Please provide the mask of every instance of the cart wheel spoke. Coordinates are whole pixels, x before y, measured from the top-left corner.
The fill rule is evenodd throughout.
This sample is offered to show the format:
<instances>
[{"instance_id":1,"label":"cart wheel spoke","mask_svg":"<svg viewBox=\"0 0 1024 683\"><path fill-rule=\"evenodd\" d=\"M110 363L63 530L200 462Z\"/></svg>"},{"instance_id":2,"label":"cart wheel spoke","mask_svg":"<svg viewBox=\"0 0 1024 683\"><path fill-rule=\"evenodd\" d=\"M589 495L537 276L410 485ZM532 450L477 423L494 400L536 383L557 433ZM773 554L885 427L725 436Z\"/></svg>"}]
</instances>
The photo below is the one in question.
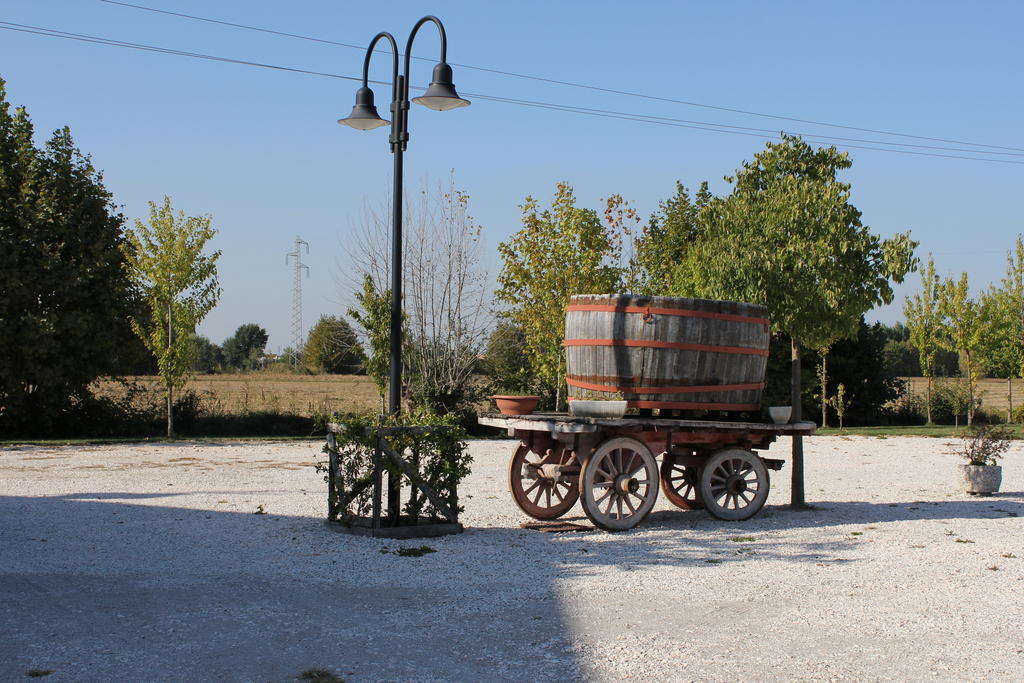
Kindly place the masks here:
<instances>
[{"instance_id":1,"label":"cart wheel spoke","mask_svg":"<svg viewBox=\"0 0 1024 683\"><path fill-rule=\"evenodd\" d=\"M621 499L629 509L630 514L635 514L636 509L630 500L630 496L628 495L621 498Z\"/></svg>"},{"instance_id":2,"label":"cart wheel spoke","mask_svg":"<svg viewBox=\"0 0 1024 683\"><path fill-rule=\"evenodd\" d=\"M703 500L709 513L720 519L731 521L740 521L750 518L762 508L767 498L770 486L768 471L761 458L750 451L735 447L729 447L712 454L707 460L697 488L697 493Z\"/></svg>"},{"instance_id":3,"label":"cart wheel spoke","mask_svg":"<svg viewBox=\"0 0 1024 683\"><path fill-rule=\"evenodd\" d=\"M539 506L539 501L543 496L545 488L541 487L537 489L535 496L532 499L533 504Z\"/></svg>"},{"instance_id":4,"label":"cart wheel spoke","mask_svg":"<svg viewBox=\"0 0 1024 683\"><path fill-rule=\"evenodd\" d=\"M519 445L514 452L509 468L509 488L515 502L522 511L535 519L548 520L560 517L571 509L579 497L578 477L564 475L559 478L545 476L541 467L546 464L572 464L575 459L575 453L559 445L549 451L543 456L533 453L524 445Z\"/></svg>"},{"instance_id":5,"label":"cart wheel spoke","mask_svg":"<svg viewBox=\"0 0 1024 683\"><path fill-rule=\"evenodd\" d=\"M667 452L663 457L661 469L661 489L670 502L682 509L699 509L704 507L698 486L701 474L700 469L692 465L683 465L677 460L677 456Z\"/></svg>"},{"instance_id":6,"label":"cart wheel spoke","mask_svg":"<svg viewBox=\"0 0 1024 683\"><path fill-rule=\"evenodd\" d=\"M625 530L633 527L645 517L656 502L658 474L658 464L644 443L628 437L612 437L597 447L583 462L579 479L581 499L585 513L596 525L609 530Z\"/></svg>"},{"instance_id":7,"label":"cart wheel spoke","mask_svg":"<svg viewBox=\"0 0 1024 683\"><path fill-rule=\"evenodd\" d=\"M604 515L610 515L613 507L618 497L613 493L613 495L609 497L607 505L604 510Z\"/></svg>"}]
</instances>

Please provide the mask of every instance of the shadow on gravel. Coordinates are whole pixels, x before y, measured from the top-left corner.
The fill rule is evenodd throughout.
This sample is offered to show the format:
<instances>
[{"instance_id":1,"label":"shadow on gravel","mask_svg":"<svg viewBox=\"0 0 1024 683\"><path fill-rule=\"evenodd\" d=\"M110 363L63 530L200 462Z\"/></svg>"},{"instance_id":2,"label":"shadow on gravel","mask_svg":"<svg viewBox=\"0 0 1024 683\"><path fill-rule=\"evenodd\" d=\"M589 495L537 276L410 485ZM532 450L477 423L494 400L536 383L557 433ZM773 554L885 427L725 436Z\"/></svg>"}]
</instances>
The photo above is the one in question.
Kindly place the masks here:
<instances>
[{"instance_id":1,"label":"shadow on gravel","mask_svg":"<svg viewBox=\"0 0 1024 683\"><path fill-rule=\"evenodd\" d=\"M346 536L326 529L321 518L273 515L273 497L267 499L268 513L170 508L183 492L163 493L80 493L48 497L0 496L0 680L21 680L28 671L53 670L47 681L71 681L293 681L300 672L324 667L349 680L562 680L581 677L554 585L561 550L544 551L531 531L499 530L493 546L476 529L455 537L401 541ZM399 556L398 551L426 545L437 551L417 557ZM524 554L511 563L510 552Z\"/></svg>"},{"instance_id":2,"label":"shadow on gravel","mask_svg":"<svg viewBox=\"0 0 1024 683\"><path fill-rule=\"evenodd\" d=\"M813 509L799 512L772 505L747 522L723 523L700 511L658 510L633 532L548 534L514 528L470 528L460 536L402 541L345 536L326 530L320 518L274 515L272 494L266 498L267 515L250 510L200 510L172 507L185 491L78 493L48 497L0 496L0 680L20 679L30 670L53 670L48 680L238 680L285 681L308 669L323 666L350 680L562 680L589 676L572 645L580 617L614 624L621 608L611 602L592 605L573 615L572 579L600 575L623 601L630 573L662 566L678 572L725 571L751 561L822 564L856 562L859 538L838 527L833 541L800 543L766 535L785 530L919 520L995 519L1024 514L1024 495L1017 493L968 500L897 503L815 502ZM645 619L665 619L709 598L671 593L643 606ZM399 556L398 551L425 545L436 551L417 557Z\"/></svg>"},{"instance_id":3,"label":"shadow on gravel","mask_svg":"<svg viewBox=\"0 0 1024 683\"><path fill-rule=\"evenodd\" d=\"M922 520L991 519L1024 516L1024 493L1003 493L992 496L979 497L967 500L918 501L894 503L875 503L851 501L814 501L808 510L794 511L785 506L766 506L758 516L748 522L757 525L765 525L771 528L801 528L845 524L865 524Z\"/></svg>"}]
</instances>

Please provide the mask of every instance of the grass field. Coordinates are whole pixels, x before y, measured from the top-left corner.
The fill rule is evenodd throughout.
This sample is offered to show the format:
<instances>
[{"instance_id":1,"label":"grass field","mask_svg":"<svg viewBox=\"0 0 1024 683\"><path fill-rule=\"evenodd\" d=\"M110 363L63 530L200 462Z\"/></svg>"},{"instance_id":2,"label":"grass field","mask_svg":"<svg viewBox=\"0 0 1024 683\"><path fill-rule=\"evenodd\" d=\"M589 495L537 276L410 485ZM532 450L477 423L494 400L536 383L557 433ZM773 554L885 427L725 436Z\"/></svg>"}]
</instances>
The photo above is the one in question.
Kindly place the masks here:
<instances>
[{"instance_id":1,"label":"grass field","mask_svg":"<svg viewBox=\"0 0 1024 683\"><path fill-rule=\"evenodd\" d=\"M1005 411L1008 405L1007 390L1007 379L983 379L978 381L978 394L982 400L982 407L987 410ZM909 377L904 379L910 383L910 389L916 394L924 396L926 392L927 379L923 377ZM1012 386L1014 407L1024 404L1024 380L1015 379ZM939 383L950 381L957 381L957 379L938 378L933 381Z\"/></svg>"},{"instance_id":2,"label":"grass field","mask_svg":"<svg viewBox=\"0 0 1024 683\"><path fill-rule=\"evenodd\" d=\"M242 414L256 412L276 412L311 417L317 414L340 412L375 413L380 409L379 398L371 379L365 376L337 375L295 375L276 373L240 373L195 376L187 387L200 395L208 412L215 414ZM978 384L984 408L991 410L1005 410L1007 406L1007 382L1001 379L982 379ZM159 378L151 376L137 376L125 378L144 387L155 396L163 396ZM913 392L923 396L926 390L926 380L922 377L905 378ZM1024 380L1013 380L1014 406L1024 404ZM99 393L117 392L119 385L110 381L100 381ZM956 381L939 377L935 382Z\"/></svg>"},{"instance_id":3,"label":"grass field","mask_svg":"<svg viewBox=\"0 0 1024 683\"><path fill-rule=\"evenodd\" d=\"M264 412L297 415L305 417L338 412L375 413L379 411L380 403L376 388L371 379L365 376L337 375L295 375L275 373L240 373L217 375L202 375L194 377L186 387L200 395L204 412L215 415L234 415ZM143 387L155 397L162 397L164 391L157 376L133 376L126 379ZM101 395L120 392L120 385L110 379L98 382L97 390Z\"/></svg>"}]
</instances>

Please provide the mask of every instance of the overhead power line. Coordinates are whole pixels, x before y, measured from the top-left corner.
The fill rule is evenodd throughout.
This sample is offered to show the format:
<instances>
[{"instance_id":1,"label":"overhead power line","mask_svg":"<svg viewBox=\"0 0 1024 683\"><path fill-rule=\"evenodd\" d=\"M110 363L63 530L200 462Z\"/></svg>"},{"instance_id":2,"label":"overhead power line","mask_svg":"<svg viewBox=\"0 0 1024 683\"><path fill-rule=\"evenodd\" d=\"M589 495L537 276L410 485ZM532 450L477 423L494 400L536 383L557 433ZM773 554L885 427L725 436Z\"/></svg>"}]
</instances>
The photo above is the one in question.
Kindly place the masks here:
<instances>
[{"instance_id":1,"label":"overhead power line","mask_svg":"<svg viewBox=\"0 0 1024 683\"><path fill-rule=\"evenodd\" d=\"M465 94L481 100L598 117L760 138L779 138L778 134L768 130L678 119L648 115L587 108L562 104L541 102L466 92ZM361 82L361 78L339 74L284 66L131 42L8 22L0 21L0 29L90 43L193 58L210 61L243 65L282 71ZM907 150L843 143L843 147L921 156L1024 165L1024 161ZM916 145L850 138L838 138L813 134L802 134L807 140L850 140L875 144L910 146ZM975 154L1023 156L975 149L943 148L922 145L918 147L933 149L946 149ZM380 81L370 81L376 84L384 84Z\"/></svg>"},{"instance_id":2,"label":"overhead power line","mask_svg":"<svg viewBox=\"0 0 1024 683\"><path fill-rule=\"evenodd\" d=\"M189 57L206 60L252 66L276 70L349 80L361 82L361 78L263 63L160 47L68 32L45 28L0 21L0 29L67 39L90 43Z\"/></svg>"},{"instance_id":3,"label":"overhead power line","mask_svg":"<svg viewBox=\"0 0 1024 683\"><path fill-rule=\"evenodd\" d=\"M1024 148L963 141L847 125L709 104L579 83L557 79L452 62L453 66L506 76L589 90L650 100L759 117L851 130L862 132L954 144L1024 152ZM360 50L365 50L364 46L221 20L165 10L117 0L98 0L107 4L115 5L197 21L227 26L240 29ZM413 59L431 62L436 60L410 55ZM897 144L882 142L878 144Z\"/></svg>"},{"instance_id":4,"label":"overhead power line","mask_svg":"<svg viewBox=\"0 0 1024 683\"><path fill-rule=\"evenodd\" d=\"M661 121L685 124L691 124L696 129L711 130L705 126L726 129L718 132L749 131L777 135L777 130L702 121L640 114L560 104L494 96L466 92L465 94L488 100L584 113L596 113L614 115L619 118L628 118L634 120L647 120L654 123ZM918 144L914 143L901 143L878 140L834 136L812 133L790 132L808 139L830 140L907 147L1005 156L1024 157L1024 152L996 152L984 150Z\"/></svg>"},{"instance_id":5,"label":"overhead power line","mask_svg":"<svg viewBox=\"0 0 1024 683\"><path fill-rule=\"evenodd\" d=\"M660 117L645 117L640 115L605 113L600 110L593 110L567 105L545 104L489 96L477 93L463 92L463 94L478 99L533 107L606 118L616 119L729 134L749 136L764 139L765 135L761 134L679 123L674 123L670 120L665 120ZM844 143L842 147L846 148L870 150L920 156L957 159L1023 165L1024 161L955 155L886 148ZM820 136L812 135L801 135L806 141L817 142ZM992 154L989 152L974 150L960 150L982 154ZM768 137L777 138L781 137L773 131ZM878 144L894 144L882 142Z\"/></svg>"}]
</instances>

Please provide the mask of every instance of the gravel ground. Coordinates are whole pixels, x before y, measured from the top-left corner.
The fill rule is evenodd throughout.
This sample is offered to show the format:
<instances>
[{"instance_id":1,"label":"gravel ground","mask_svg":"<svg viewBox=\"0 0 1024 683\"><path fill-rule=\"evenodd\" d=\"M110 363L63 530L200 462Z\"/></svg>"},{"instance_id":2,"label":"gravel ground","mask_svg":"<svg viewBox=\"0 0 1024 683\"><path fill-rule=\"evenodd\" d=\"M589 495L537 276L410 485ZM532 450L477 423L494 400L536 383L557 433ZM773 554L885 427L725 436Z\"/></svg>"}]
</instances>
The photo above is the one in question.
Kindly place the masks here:
<instances>
[{"instance_id":1,"label":"gravel ground","mask_svg":"<svg viewBox=\"0 0 1024 683\"><path fill-rule=\"evenodd\" d=\"M730 524L660 501L645 523L631 532L542 533L518 528L525 519L506 493L505 472L513 441L472 441L473 473L463 488L465 534L451 537L402 541L347 536L325 529L325 484L311 466L319 456L319 443L175 444L47 448L29 447L0 449L0 680L27 680L28 671L52 671L46 681L288 681L309 668L325 668L348 680L773 680L1021 680L1024 663L1024 446L1016 444L1004 462L1003 494L976 499L961 492L949 442L920 438L816 437L806 440L809 511L789 511L788 467L775 475L767 507L751 521ZM420 557L398 556L395 550L425 545L437 551ZM790 440L781 438L769 456L786 458Z\"/></svg>"}]
</instances>

